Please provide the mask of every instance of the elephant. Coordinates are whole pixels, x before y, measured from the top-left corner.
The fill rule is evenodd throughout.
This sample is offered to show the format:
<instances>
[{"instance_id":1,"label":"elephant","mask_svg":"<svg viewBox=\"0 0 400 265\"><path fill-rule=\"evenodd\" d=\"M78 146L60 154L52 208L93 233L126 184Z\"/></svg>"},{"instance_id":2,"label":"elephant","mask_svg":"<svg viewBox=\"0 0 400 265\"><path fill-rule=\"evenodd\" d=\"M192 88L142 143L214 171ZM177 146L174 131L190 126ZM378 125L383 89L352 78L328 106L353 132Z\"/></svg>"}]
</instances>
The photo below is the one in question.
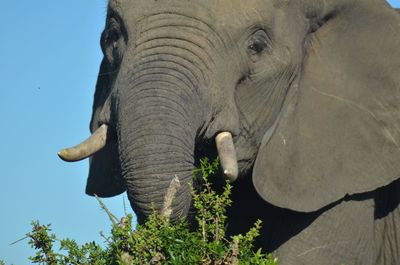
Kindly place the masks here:
<instances>
[{"instance_id":1,"label":"elephant","mask_svg":"<svg viewBox=\"0 0 400 265\"><path fill-rule=\"evenodd\" d=\"M160 212L170 181L176 176L182 184L173 203L170 219L174 222L192 213L190 185L193 181L192 172L203 156L220 157L222 172L233 185L233 206L229 209L227 232L233 234L244 232L258 219L264 222L257 245L277 256L281 264L400 264L400 15L383 0L164 0L109 0L105 28L101 36L101 46L104 56L100 68L94 98L90 129L93 135L77 146L60 151L59 156L68 162L91 157L86 194L108 197L126 192L140 224L152 212L152 205Z\"/></svg>"}]
</instances>

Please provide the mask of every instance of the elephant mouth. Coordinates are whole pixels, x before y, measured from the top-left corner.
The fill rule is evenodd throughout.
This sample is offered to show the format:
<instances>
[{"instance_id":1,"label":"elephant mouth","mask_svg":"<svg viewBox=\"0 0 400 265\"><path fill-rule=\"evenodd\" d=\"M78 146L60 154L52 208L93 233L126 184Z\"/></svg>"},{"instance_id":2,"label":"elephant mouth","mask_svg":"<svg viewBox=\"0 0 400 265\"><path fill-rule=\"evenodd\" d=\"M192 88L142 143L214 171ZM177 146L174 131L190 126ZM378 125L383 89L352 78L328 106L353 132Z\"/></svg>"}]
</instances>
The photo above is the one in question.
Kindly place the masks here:
<instances>
[{"instance_id":1,"label":"elephant mouth","mask_svg":"<svg viewBox=\"0 0 400 265\"><path fill-rule=\"evenodd\" d=\"M238 178L238 164L236 152L231 133L225 131L216 134L213 138L208 141L198 141L195 145L193 156L194 160L193 166L198 167L200 164L200 159L204 157L213 158L219 155L221 169L228 181L233 182ZM58 154L61 159L68 162L73 162L82 160L86 158L95 158L97 155L104 156L104 151L108 151L109 145L114 142L120 142L113 138L118 136L113 133L113 127L106 124L101 124L93 133L93 134L81 143L75 146L61 150ZM137 216L139 223L143 222L149 213L147 208L143 205L147 204L146 200L154 200L149 197L144 198L138 197L129 198L132 206ZM174 222L184 216L190 221L193 217L193 210L191 205L174 202L174 212L170 217L170 221ZM118 193L111 192L113 191L100 189L90 190L89 195L97 194L102 197L107 197L116 195L124 191L120 189ZM125 183L132 183L133 177L137 182L142 176L138 175L132 176L126 173L118 172L118 178ZM177 195L181 200L184 196L187 200L190 195L185 188L185 181L181 179L181 186ZM109 189L114 185L110 179L112 172L106 171L107 176L103 176L102 180ZM107 158L104 162L108 164L119 163L121 166L121 157L115 159ZM160 177L162 174L166 178L175 174L173 169L170 171L160 172ZM129 197L131 190L129 185L124 185ZM162 206L166 199L161 198L157 205ZM175 177L182 177L180 171L176 171ZM197 189L197 181L193 178L193 186ZM104 174L104 172L97 171L93 174ZM175 208L178 205L186 205L182 208ZM168 187L164 186L159 189L165 189ZM165 211L159 208L160 212ZM95 178L100 176L91 176ZM104 177L109 180L103 180ZM130 172L137 172L133 170ZM149 192L155 192L154 190ZM190 174L190 172L185 173Z\"/></svg>"},{"instance_id":2,"label":"elephant mouth","mask_svg":"<svg viewBox=\"0 0 400 265\"><path fill-rule=\"evenodd\" d=\"M66 148L58 152L58 156L63 160L67 162L74 162L82 160L88 158L92 156L106 146L107 140L107 133L110 127L106 124L102 124L91 136L79 144L70 148ZM215 138L215 143L217 152L220 159L221 167L225 176L230 182L234 182L238 177L239 172L238 168L238 164L235 147L233 142L232 133L224 131L217 134Z\"/></svg>"}]
</instances>

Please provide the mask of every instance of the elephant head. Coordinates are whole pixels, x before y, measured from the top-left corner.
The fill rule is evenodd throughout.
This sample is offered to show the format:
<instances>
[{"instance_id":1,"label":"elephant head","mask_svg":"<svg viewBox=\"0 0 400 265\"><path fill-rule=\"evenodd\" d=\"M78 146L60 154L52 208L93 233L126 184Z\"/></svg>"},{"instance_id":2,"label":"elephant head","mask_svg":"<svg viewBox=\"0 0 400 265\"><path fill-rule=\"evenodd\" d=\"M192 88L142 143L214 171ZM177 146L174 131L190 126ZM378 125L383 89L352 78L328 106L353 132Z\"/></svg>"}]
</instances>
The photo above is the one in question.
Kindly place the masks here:
<instances>
[{"instance_id":1,"label":"elephant head","mask_svg":"<svg viewBox=\"0 0 400 265\"><path fill-rule=\"evenodd\" d=\"M219 153L225 173L231 178L252 177L255 189L264 200L276 206L302 212L314 211L350 194L370 191L390 183L400 176L400 16L383 0L197 0L192 1L164 0L109 0L106 26L101 38L103 57L94 98L93 113L90 127L93 135L89 140L73 149L64 150L59 154L66 160L76 160L92 155L86 191L89 195L112 196L121 193L126 189L131 205L141 220L150 213L152 203L159 211L170 182L176 175L182 184L173 206L172 219L187 215L191 202L189 184L192 180L192 170L202 153Z\"/></svg>"}]
</instances>

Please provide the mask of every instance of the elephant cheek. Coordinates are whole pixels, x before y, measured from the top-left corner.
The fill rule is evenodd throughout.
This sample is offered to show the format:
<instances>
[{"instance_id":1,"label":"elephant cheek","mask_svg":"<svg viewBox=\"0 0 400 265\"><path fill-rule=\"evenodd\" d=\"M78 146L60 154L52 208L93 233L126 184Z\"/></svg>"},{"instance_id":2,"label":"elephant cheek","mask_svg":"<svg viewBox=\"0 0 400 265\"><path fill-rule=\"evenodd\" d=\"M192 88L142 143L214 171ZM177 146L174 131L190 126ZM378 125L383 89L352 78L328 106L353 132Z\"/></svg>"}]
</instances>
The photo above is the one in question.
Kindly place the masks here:
<instances>
[{"instance_id":1,"label":"elephant cheek","mask_svg":"<svg viewBox=\"0 0 400 265\"><path fill-rule=\"evenodd\" d=\"M125 190L125 185L123 179L121 175L120 165L118 159L118 154L117 145L114 143L110 143L104 148L98 152L92 157L90 159L89 175L87 180L86 189L86 193L92 196L96 195L102 197L109 197L117 195L123 193Z\"/></svg>"}]
</instances>

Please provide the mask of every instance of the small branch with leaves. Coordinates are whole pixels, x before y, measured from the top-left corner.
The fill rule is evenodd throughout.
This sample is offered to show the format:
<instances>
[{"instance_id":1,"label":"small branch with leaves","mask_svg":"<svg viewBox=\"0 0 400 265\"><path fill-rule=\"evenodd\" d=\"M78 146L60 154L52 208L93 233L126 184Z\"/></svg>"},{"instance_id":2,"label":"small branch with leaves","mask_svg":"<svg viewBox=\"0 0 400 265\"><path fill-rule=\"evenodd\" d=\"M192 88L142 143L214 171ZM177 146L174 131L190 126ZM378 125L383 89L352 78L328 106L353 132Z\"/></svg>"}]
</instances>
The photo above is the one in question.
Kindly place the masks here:
<instances>
[{"instance_id":1,"label":"small branch with leaves","mask_svg":"<svg viewBox=\"0 0 400 265\"><path fill-rule=\"evenodd\" d=\"M217 265L221 264L232 265L245 264L278 265L277 260L259 250L254 251L254 240L259 234L261 222L257 221L254 227L247 233L243 235L237 235L229 238L225 235L226 213L227 209L232 203L230 196L232 187L229 183L225 184L223 191L219 193L215 191L209 179L216 176L219 171L218 160L211 163L206 159L202 159L200 168L193 173L201 179L202 187L199 192L192 189L193 199L193 204L197 212L196 218L198 225L196 230L191 229L185 219L173 224L168 221L173 213L173 202L181 185L177 176L172 180L164 198L164 203L160 213L154 210L145 223L140 225L133 229L132 224L132 215L128 214L119 220L113 215L102 201L96 196L101 208L105 211L112 224L110 235L101 234L105 240L103 247L94 242L79 245L72 239L59 240L52 234L50 225L41 225L37 222L32 222L32 231L25 236L29 239L29 243L37 252L29 259L32 263L53 265L80 264L94 264L99 265L118 264L131 265L164 264L179 265L188 264ZM60 252L53 251L56 240L60 242ZM0 265L5 264L0 261Z\"/></svg>"}]
</instances>

